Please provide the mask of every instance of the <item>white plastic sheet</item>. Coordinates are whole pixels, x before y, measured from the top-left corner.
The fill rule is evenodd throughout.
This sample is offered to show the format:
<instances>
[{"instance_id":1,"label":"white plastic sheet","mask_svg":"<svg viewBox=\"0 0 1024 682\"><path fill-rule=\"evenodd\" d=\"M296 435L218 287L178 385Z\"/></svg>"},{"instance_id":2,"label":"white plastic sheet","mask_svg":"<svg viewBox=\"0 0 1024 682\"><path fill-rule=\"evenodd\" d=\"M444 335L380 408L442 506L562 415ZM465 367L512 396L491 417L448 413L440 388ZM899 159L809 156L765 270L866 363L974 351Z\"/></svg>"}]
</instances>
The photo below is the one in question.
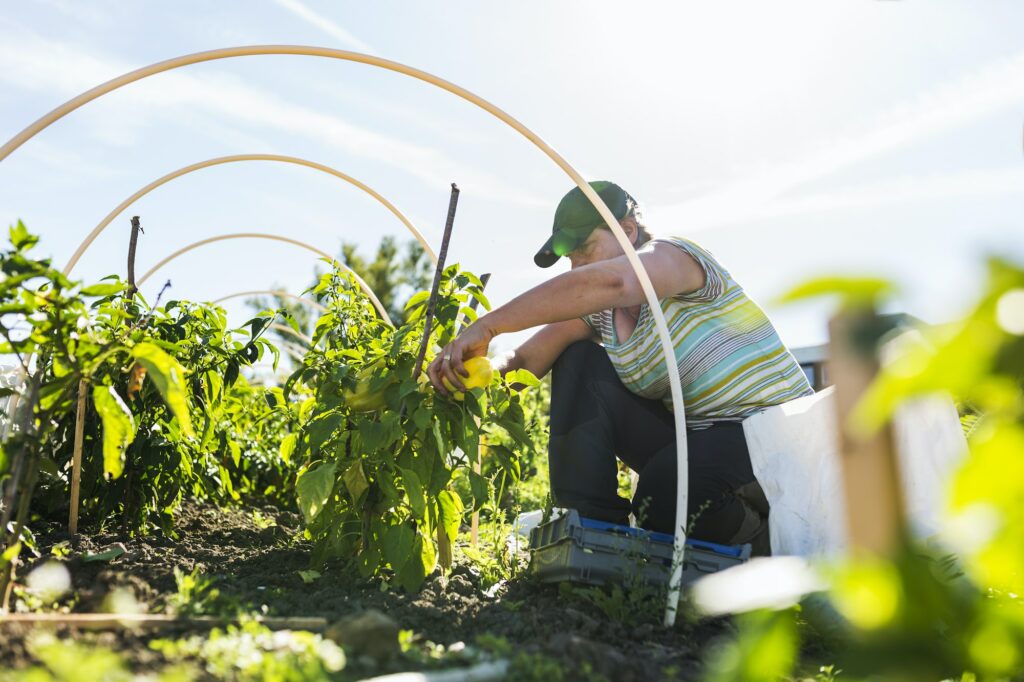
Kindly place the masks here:
<instances>
[{"instance_id":1,"label":"white plastic sheet","mask_svg":"<svg viewBox=\"0 0 1024 682\"><path fill-rule=\"evenodd\" d=\"M764 489L771 508L769 526L773 554L809 557L831 557L843 552L846 546L844 501L835 422L834 390L830 388L811 396L770 408L745 420L743 424L755 475ZM894 431L910 528L917 537L929 537L939 531L946 483L968 449L953 402L947 397L929 397L904 406L896 416Z\"/></svg>"}]
</instances>

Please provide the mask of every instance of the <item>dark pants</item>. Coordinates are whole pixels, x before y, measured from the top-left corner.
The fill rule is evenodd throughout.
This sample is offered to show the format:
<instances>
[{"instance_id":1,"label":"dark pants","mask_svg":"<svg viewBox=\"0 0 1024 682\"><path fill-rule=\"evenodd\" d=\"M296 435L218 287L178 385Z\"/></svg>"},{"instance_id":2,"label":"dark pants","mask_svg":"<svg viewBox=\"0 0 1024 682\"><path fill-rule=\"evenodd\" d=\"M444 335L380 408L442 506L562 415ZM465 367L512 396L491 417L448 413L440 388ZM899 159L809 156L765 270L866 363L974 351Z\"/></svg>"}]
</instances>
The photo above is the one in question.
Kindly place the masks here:
<instances>
[{"instance_id":1,"label":"dark pants","mask_svg":"<svg viewBox=\"0 0 1024 682\"><path fill-rule=\"evenodd\" d=\"M674 420L661 402L636 396L623 385L603 348L591 341L576 342L566 349L553 366L550 424L549 463L552 492L556 505L577 509L583 516L625 525L632 510L643 528L674 534L677 473ZM689 521L692 537L725 544L753 543L756 554L767 554L767 503L753 474L742 426L737 423L724 423L704 430L688 430L689 484ZM617 457L640 476L632 503L618 495Z\"/></svg>"}]
</instances>

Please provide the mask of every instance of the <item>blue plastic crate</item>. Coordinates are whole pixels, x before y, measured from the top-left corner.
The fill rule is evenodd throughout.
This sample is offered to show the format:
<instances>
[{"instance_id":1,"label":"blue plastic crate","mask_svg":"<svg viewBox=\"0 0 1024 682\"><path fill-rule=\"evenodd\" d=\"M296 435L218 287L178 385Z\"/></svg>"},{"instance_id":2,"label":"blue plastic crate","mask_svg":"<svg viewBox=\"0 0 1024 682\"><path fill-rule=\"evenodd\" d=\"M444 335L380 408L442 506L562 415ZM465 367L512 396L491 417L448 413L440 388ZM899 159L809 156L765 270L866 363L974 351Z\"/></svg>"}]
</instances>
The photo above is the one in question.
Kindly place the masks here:
<instances>
[{"instance_id":1,"label":"blue plastic crate","mask_svg":"<svg viewBox=\"0 0 1024 682\"><path fill-rule=\"evenodd\" d=\"M667 585L673 558L673 539L671 535L581 517L576 510L568 510L562 516L537 526L530 532L531 572L544 582L569 582L599 585L638 580L653 585ZM751 553L751 545L727 546L688 538L684 555L682 581L685 585L704 575L747 562Z\"/></svg>"}]
</instances>

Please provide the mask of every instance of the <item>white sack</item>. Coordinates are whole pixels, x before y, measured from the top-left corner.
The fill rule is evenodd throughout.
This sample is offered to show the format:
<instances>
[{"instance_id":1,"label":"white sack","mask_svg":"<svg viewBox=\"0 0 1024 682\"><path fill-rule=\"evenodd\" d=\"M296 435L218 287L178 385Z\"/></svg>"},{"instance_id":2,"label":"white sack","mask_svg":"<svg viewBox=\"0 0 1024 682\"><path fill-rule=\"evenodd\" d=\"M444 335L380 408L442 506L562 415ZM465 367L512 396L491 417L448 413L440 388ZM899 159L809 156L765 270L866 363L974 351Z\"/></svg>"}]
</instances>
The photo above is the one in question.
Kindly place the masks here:
<instances>
[{"instance_id":1,"label":"white sack","mask_svg":"<svg viewBox=\"0 0 1024 682\"><path fill-rule=\"evenodd\" d=\"M754 473L764 490L771 507L769 526L773 554L812 557L830 557L842 552L846 545L844 503L835 424L834 389L828 388L814 395L770 408L743 421ZM946 483L967 449L955 407L949 398L936 397L916 401L901 408L895 421L894 430L910 528L920 538L938 532Z\"/></svg>"}]
</instances>

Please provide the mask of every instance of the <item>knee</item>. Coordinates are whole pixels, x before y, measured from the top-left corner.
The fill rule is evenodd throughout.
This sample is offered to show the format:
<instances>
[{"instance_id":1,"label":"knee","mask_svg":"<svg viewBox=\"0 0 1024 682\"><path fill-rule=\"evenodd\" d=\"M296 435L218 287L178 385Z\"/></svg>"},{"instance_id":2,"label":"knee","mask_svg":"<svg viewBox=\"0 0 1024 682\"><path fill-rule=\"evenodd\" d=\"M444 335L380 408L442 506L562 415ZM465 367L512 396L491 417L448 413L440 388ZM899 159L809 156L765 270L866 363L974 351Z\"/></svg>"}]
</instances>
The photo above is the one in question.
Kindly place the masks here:
<instances>
[{"instance_id":1,"label":"knee","mask_svg":"<svg viewBox=\"0 0 1024 682\"><path fill-rule=\"evenodd\" d=\"M583 368L591 366L605 355L604 349L593 341L584 340L573 342L559 355L552 368L553 376L569 373L574 373Z\"/></svg>"}]
</instances>

